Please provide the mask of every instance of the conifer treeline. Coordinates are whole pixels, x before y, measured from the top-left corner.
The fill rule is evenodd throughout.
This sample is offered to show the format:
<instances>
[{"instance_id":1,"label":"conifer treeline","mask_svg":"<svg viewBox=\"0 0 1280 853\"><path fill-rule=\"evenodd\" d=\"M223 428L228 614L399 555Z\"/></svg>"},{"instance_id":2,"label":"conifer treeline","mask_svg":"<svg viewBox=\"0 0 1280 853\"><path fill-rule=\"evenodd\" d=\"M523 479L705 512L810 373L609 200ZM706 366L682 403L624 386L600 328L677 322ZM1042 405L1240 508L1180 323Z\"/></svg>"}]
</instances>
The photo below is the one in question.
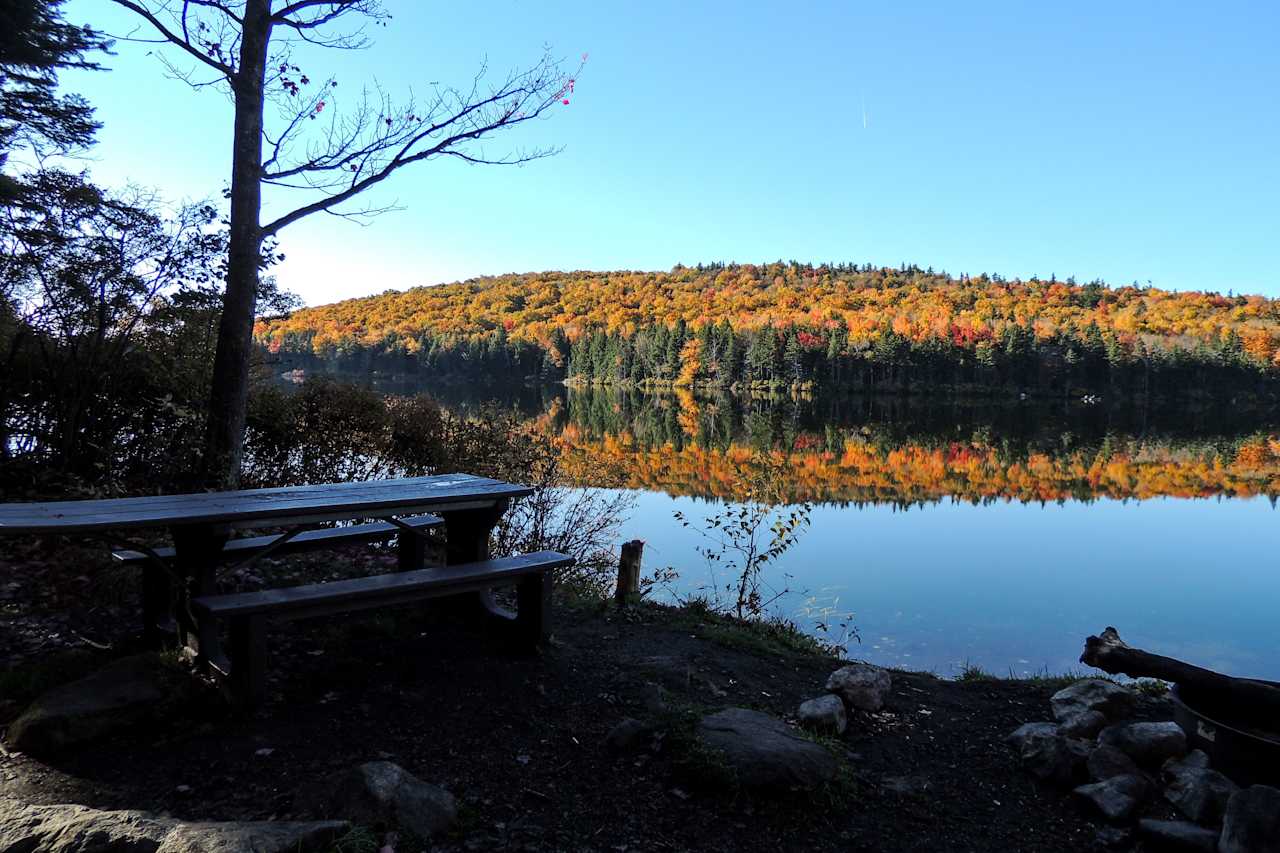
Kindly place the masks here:
<instances>
[{"instance_id":1,"label":"conifer treeline","mask_svg":"<svg viewBox=\"0 0 1280 853\"><path fill-rule=\"evenodd\" d=\"M1078 391L1170 396L1193 389L1275 395L1280 387L1280 300L1205 293L1172 293L1138 286L1112 289L1095 282L1081 286L1071 281L1007 281L996 276L954 277L915 267L821 266L781 264L677 268L669 273L581 273L508 276L387 294L302 311L258 324L258 341L270 351L318 358L357 368L425 371L468 378L512 376L595 384L733 389L812 387L904 391L945 386L970 391L1013 389L1042 394Z\"/></svg>"},{"instance_id":2,"label":"conifer treeline","mask_svg":"<svg viewBox=\"0 0 1280 853\"><path fill-rule=\"evenodd\" d=\"M868 342L851 342L847 327L840 321L827 328L797 326L737 331L724 321L692 330L684 324L648 326L632 335L598 330L580 337L569 348L567 379L577 383L650 387L713 387L721 390L834 387L849 390L905 391L946 387L973 390L1006 388L1041 394L1081 390L1167 396L1186 388L1250 390L1262 394L1274 389L1279 376L1245 352L1238 336L1231 331L1213 346L1203 343L1192 349L1149 349L1142 341L1126 342L1092 324L1080 335L1068 332L1041 339L1030 325L1007 324L996 337L971 343L936 337L913 340L888 328Z\"/></svg>"}]
</instances>

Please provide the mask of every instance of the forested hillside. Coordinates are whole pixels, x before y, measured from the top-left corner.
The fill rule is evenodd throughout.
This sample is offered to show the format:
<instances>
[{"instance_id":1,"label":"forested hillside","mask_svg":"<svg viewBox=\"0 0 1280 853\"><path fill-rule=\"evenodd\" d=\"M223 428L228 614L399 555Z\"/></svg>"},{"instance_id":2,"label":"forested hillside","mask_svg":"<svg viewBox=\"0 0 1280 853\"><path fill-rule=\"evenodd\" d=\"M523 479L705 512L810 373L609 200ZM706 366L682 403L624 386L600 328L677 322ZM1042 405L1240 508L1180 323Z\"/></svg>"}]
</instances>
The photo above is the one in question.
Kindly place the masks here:
<instances>
[{"instance_id":1,"label":"forested hillside","mask_svg":"<svg viewBox=\"0 0 1280 853\"><path fill-rule=\"evenodd\" d=\"M1280 301L1258 297L1050 280L1006 280L997 276L955 277L916 267L820 266L780 262L762 265L677 267L669 272L545 273L491 277L340 302L258 322L257 341L269 351L388 370L428 369L441 374L527 376L595 383L736 388L830 386L895 390L943 386L971 389L1016 388L1033 393L1107 389L1138 394L1169 394L1192 388L1272 393L1280 374Z\"/></svg>"}]
</instances>

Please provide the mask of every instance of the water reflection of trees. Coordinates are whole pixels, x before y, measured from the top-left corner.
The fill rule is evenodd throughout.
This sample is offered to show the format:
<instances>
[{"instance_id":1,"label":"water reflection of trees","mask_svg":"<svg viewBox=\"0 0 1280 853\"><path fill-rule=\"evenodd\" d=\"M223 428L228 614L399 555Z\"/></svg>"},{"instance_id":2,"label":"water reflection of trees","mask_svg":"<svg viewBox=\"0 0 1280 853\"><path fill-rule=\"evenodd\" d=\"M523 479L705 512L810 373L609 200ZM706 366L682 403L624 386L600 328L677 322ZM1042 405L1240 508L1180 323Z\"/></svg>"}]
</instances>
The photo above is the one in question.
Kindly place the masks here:
<instances>
[{"instance_id":1,"label":"water reflection of trees","mask_svg":"<svg viewBox=\"0 0 1280 853\"><path fill-rule=\"evenodd\" d=\"M788 464L787 499L832 502L914 504L952 498L967 501L1084 501L1100 498L1194 497L1280 495L1280 430L1267 413L1216 410L1170 411L1111 408L1066 402L1056 405L1014 403L1000 406L885 398L737 399L586 389L545 400L540 420L559 439L565 472L579 485L643 488L708 498L731 499L741 469L762 453Z\"/></svg>"}]
</instances>

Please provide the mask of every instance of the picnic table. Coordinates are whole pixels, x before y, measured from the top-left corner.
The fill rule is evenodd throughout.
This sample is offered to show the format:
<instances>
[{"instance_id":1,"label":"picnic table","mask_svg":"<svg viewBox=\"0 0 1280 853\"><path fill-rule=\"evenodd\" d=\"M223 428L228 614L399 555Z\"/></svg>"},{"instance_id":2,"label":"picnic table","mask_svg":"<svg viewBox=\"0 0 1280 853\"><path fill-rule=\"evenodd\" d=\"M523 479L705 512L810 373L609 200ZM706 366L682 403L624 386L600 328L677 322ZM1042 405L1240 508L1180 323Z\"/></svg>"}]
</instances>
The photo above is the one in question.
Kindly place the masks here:
<instances>
[{"instance_id":1,"label":"picnic table","mask_svg":"<svg viewBox=\"0 0 1280 853\"><path fill-rule=\"evenodd\" d=\"M141 569L144 638L155 645L174 634L202 666L227 676L236 696L248 705L261 701L265 691L265 623L471 592L479 610L510 627L512 636L528 646L544 640L552 570L572 564L572 558L551 551L494 560L489 555L489 535L513 499L533 493L528 487L461 473L411 478L131 498L0 504L0 535L29 534L64 535L99 539L117 547L115 559ZM218 570L279 554L395 537L399 570L389 574L251 592L218 593ZM443 566L425 566L427 533L439 527L445 534ZM517 583L517 612L513 614L493 603L492 587ZM167 530L173 546L156 548L129 538L147 530ZM233 539L236 530L276 528L284 532ZM221 626L227 624L230 654L222 652ZM329 522L363 521L343 527L319 527Z\"/></svg>"}]
</instances>

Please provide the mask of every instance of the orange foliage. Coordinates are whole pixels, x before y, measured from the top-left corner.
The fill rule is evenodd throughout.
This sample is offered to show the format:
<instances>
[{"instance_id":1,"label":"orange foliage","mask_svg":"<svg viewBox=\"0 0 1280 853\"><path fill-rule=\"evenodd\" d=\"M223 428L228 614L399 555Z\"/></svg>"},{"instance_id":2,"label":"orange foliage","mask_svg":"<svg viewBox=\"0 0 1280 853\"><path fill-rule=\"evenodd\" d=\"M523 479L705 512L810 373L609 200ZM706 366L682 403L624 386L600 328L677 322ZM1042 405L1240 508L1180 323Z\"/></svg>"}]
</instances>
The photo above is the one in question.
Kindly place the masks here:
<instances>
[{"instance_id":1,"label":"orange foliage","mask_svg":"<svg viewBox=\"0 0 1280 853\"><path fill-rule=\"evenodd\" d=\"M947 336L970 343L997 337L1006 326L1031 324L1041 339L1067 329L1082 330L1091 324L1123 338L1182 345L1196 342L1217 343L1228 332L1238 333L1246 351L1261 361L1280 357L1280 300L1130 287L1112 289L1059 282L1008 280L984 276L958 278L917 269L835 267L777 263L702 269L678 267L669 272L553 272L498 276L384 294L296 311L288 317L260 321L254 331L260 343L319 351L345 341L367 345L423 333L481 335L502 328L514 339L545 343L560 329L572 339L591 327L630 332L653 321L673 324L682 319L693 328L727 318L736 328L845 322L854 345L876 339L887 327L913 339Z\"/></svg>"}]
</instances>

